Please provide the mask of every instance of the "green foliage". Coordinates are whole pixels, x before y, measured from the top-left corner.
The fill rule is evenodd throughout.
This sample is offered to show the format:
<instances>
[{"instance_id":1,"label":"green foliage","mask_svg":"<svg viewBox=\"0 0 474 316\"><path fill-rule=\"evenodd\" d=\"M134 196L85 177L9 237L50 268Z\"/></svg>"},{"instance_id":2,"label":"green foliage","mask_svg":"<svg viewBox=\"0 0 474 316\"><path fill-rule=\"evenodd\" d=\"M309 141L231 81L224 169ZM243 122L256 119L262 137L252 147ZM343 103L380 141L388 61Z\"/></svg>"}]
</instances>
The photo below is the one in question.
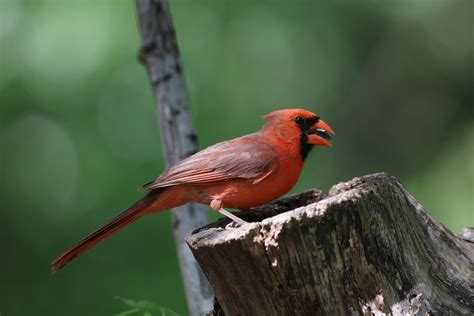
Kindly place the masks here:
<instances>
[{"instance_id":1,"label":"green foliage","mask_svg":"<svg viewBox=\"0 0 474 316\"><path fill-rule=\"evenodd\" d=\"M138 314L143 312L143 316L179 316L179 314L166 307L160 306L148 301L137 301L120 297L114 297L120 300L126 305L132 309L115 314L115 316L139 315Z\"/></svg>"}]
</instances>

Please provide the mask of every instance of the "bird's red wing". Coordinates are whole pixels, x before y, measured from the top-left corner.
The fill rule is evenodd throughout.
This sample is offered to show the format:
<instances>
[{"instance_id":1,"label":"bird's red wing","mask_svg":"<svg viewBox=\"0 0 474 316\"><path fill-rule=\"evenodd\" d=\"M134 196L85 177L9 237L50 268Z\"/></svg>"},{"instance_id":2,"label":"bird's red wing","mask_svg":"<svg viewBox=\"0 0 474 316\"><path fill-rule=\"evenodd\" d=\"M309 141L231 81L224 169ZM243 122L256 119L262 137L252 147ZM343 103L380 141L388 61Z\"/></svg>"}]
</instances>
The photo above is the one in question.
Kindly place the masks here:
<instances>
[{"instance_id":1,"label":"bird's red wing","mask_svg":"<svg viewBox=\"0 0 474 316\"><path fill-rule=\"evenodd\" d=\"M259 140L251 135L213 145L185 159L176 165L166 171L154 181L148 183L143 186L144 189L151 189L171 186L183 184L192 184L197 185L225 181L238 178L248 179L252 179L256 182L260 181L270 174L275 165L276 155L272 146Z\"/></svg>"}]
</instances>

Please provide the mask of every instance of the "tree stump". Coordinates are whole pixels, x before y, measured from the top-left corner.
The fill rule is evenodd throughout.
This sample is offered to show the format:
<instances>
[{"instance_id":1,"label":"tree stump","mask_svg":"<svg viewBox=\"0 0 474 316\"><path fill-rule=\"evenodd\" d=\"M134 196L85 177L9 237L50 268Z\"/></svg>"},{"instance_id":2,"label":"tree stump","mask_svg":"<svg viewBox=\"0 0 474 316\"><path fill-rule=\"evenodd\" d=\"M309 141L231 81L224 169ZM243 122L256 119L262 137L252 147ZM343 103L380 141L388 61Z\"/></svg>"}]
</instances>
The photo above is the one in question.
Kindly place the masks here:
<instances>
[{"instance_id":1,"label":"tree stump","mask_svg":"<svg viewBox=\"0 0 474 316\"><path fill-rule=\"evenodd\" d=\"M255 221L236 228L225 220L205 226L186 239L199 264L210 281L216 296L214 315L450 315L474 315L474 247L472 229L464 230L462 236L456 236L434 220L394 177L381 173L358 178L334 186L327 197L318 190L309 191L239 215L243 219Z\"/></svg>"}]
</instances>

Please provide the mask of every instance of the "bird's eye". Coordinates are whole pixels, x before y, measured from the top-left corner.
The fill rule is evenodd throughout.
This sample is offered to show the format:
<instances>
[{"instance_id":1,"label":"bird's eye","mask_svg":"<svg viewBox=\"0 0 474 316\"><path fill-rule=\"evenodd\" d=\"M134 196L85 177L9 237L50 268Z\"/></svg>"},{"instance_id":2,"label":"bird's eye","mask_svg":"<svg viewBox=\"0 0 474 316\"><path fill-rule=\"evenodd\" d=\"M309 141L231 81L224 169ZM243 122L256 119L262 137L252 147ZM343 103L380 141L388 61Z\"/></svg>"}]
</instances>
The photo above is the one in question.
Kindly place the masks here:
<instances>
[{"instance_id":1,"label":"bird's eye","mask_svg":"<svg viewBox=\"0 0 474 316\"><path fill-rule=\"evenodd\" d=\"M305 123L305 119L301 117L296 117L294 120L297 125L299 126L303 126Z\"/></svg>"}]
</instances>

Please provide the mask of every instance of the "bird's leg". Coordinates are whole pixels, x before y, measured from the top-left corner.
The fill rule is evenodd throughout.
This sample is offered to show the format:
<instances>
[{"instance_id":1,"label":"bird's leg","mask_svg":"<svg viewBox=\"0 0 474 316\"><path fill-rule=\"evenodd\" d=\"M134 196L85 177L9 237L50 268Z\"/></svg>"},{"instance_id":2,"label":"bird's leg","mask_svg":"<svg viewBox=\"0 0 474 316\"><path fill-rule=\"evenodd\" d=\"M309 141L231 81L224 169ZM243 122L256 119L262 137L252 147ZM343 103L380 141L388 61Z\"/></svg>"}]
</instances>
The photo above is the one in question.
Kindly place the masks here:
<instances>
[{"instance_id":1,"label":"bird's leg","mask_svg":"<svg viewBox=\"0 0 474 316\"><path fill-rule=\"evenodd\" d=\"M246 224L248 223L235 215L228 211L223 208L222 208L218 210L219 213L229 218L235 222L241 225Z\"/></svg>"},{"instance_id":2,"label":"bird's leg","mask_svg":"<svg viewBox=\"0 0 474 316\"><path fill-rule=\"evenodd\" d=\"M235 215L231 213L223 208L223 204L222 200L216 199L215 199L211 201L210 206L214 211L218 211L221 214L237 223L241 225L246 224L248 223Z\"/></svg>"}]
</instances>

